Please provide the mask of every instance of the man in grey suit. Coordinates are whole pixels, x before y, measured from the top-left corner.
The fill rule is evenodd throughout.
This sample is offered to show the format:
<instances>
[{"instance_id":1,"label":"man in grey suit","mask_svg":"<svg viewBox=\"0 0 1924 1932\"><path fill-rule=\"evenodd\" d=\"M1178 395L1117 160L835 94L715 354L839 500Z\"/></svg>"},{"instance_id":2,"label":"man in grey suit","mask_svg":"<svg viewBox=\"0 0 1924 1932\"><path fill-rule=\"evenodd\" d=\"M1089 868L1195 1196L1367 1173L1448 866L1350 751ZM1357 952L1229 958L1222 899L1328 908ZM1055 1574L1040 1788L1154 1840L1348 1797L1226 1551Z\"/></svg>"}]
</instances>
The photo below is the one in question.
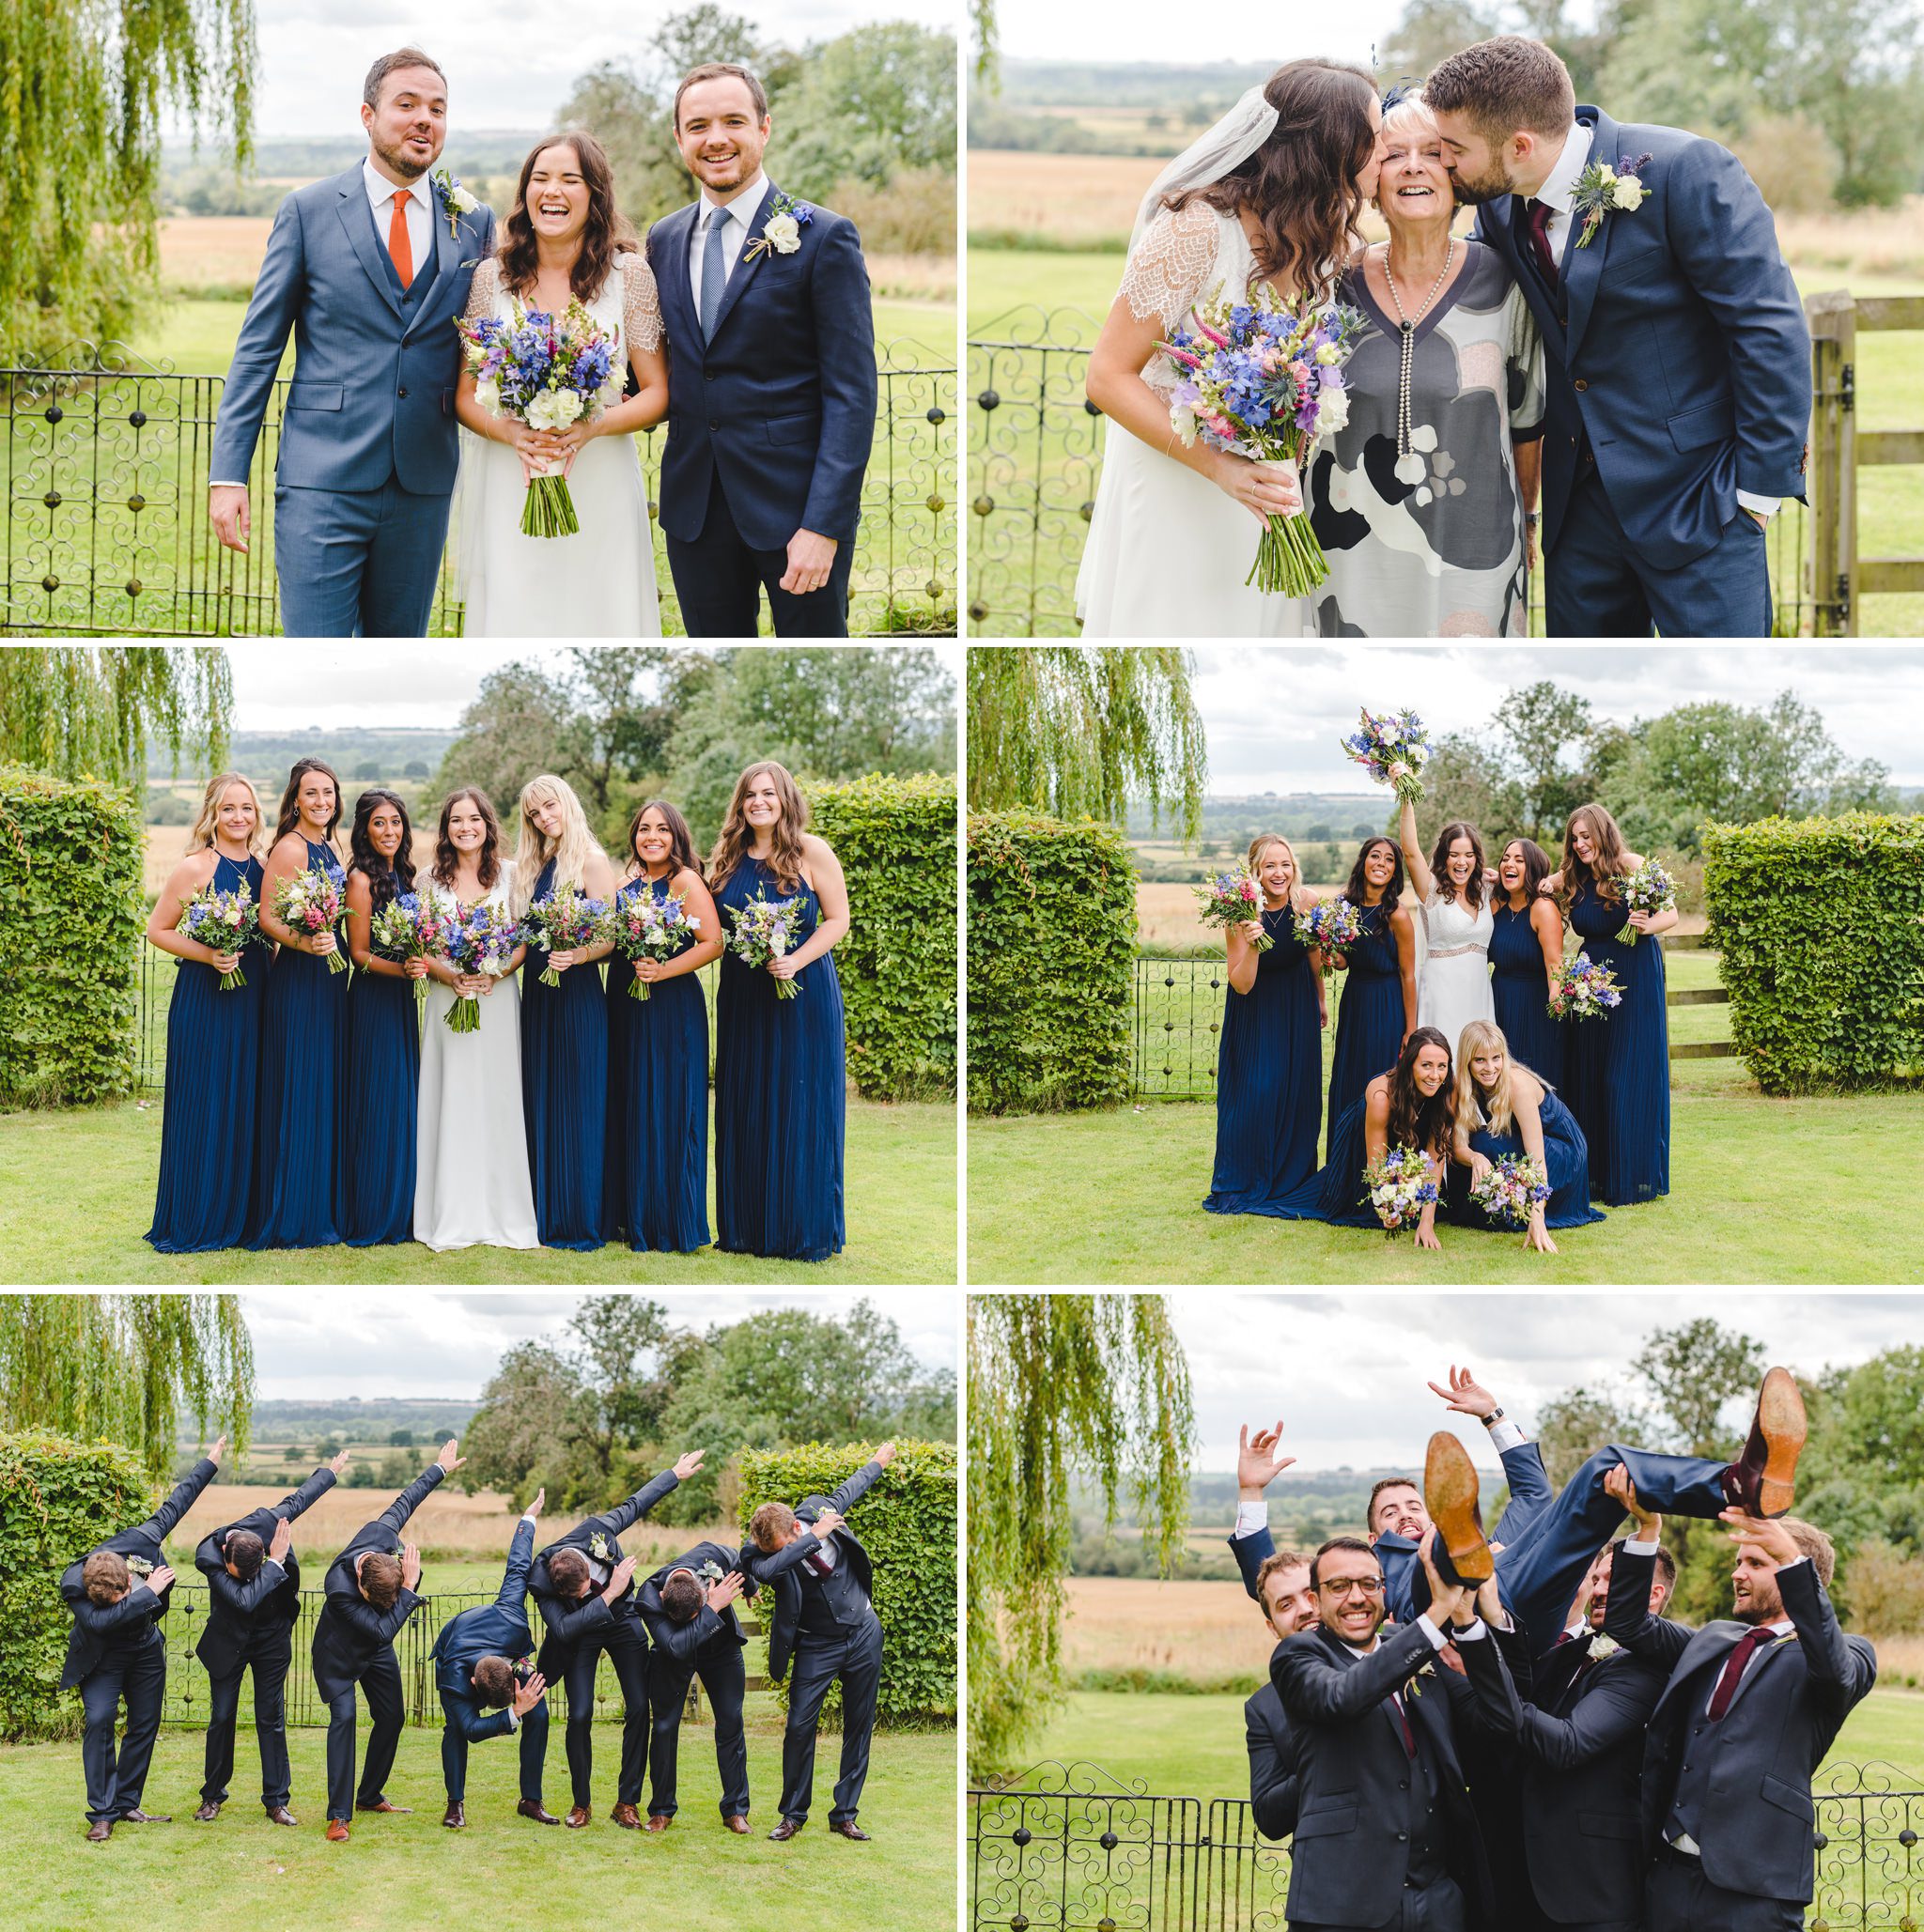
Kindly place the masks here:
<instances>
[{"instance_id":1,"label":"man in grey suit","mask_svg":"<svg viewBox=\"0 0 1924 1932\"><path fill-rule=\"evenodd\" d=\"M252 530L247 478L288 334L294 334L295 363L283 416L275 492L275 554L284 630L290 636L426 636L458 462L454 398L462 359L454 318L465 310L473 269L494 247L494 217L435 166L446 136L446 83L436 62L411 47L376 60L365 81L361 116L370 143L367 159L345 174L295 190L281 203L230 366L209 457L209 517L223 544L244 552Z\"/></svg>"}]
</instances>

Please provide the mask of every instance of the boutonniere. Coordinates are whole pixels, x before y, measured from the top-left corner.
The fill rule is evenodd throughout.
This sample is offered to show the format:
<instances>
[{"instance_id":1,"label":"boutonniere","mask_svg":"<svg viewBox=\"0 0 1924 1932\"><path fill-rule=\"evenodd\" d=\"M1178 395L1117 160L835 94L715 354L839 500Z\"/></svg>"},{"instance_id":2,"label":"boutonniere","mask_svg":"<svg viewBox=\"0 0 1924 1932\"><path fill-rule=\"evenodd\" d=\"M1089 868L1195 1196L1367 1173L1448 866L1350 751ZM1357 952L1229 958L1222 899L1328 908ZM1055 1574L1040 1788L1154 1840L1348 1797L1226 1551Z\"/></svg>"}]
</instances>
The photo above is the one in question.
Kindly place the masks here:
<instances>
[{"instance_id":1,"label":"boutonniere","mask_svg":"<svg viewBox=\"0 0 1924 1932\"><path fill-rule=\"evenodd\" d=\"M123 1559L131 1575L139 1578L145 1578L150 1574L154 1566L149 1560L135 1554L129 1554Z\"/></svg>"},{"instance_id":2,"label":"boutonniere","mask_svg":"<svg viewBox=\"0 0 1924 1932\"><path fill-rule=\"evenodd\" d=\"M464 188L444 163L433 171L430 178L434 192L448 220L451 239L458 238L459 217L475 210L480 205L476 197Z\"/></svg>"},{"instance_id":3,"label":"boutonniere","mask_svg":"<svg viewBox=\"0 0 1924 1932\"><path fill-rule=\"evenodd\" d=\"M613 1561L610 1545L603 1534L599 1532L592 1533L589 1546L591 1554L598 1561Z\"/></svg>"},{"instance_id":4,"label":"boutonniere","mask_svg":"<svg viewBox=\"0 0 1924 1932\"><path fill-rule=\"evenodd\" d=\"M1592 1662L1600 1662L1618 1653L1621 1646L1606 1634L1600 1632L1592 1635L1590 1645L1589 1655Z\"/></svg>"},{"instance_id":5,"label":"boutonniere","mask_svg":"<svg viewBox=\"0 0 1924 1932\"><path fill-rule=\"evenodd\" d=\"M744 258L751 261L765 250L788 255L798 251L800 244L800 228L812 224L815 211L811 206L778 192L763 231L748 246Z\"/></svg>"},{"instance_id":6,"label":"boutonniere","mask_svg":"<svg viewBox=\"0 0 1924 1932\"><path fill-rule=\"evenodd\" d=\"M700 1566L695 1574L708 1583L719 1583L723 1577L725 1573L721 1565L713 1559L707 1559Z\"/></svg>"},{"instance_id":7,"label":"boutonniere","mask_svg":"<svg viewBox=\"0 0 1924 1932\"><path fill-rule=\"evenodd\" d=\"M1573 214L1582 214L1583 224L1575 243L1579 249L1590 244L1607 211L1634 211L1648 195L1638 173L1653 157L1648 152L1635 158L1620 156L1616 166L1595 160L1581 173L1573 194Z\"/></svg>"}]
</instances>

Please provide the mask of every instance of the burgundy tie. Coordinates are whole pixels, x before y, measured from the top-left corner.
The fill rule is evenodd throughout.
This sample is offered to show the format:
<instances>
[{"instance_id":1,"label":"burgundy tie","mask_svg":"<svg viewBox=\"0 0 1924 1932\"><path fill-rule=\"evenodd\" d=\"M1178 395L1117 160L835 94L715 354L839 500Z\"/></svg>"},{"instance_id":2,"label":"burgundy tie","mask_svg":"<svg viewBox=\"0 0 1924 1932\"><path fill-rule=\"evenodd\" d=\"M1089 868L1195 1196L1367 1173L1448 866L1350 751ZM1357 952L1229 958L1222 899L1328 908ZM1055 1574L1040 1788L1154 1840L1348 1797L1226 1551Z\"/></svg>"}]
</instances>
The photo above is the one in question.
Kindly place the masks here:
<instances>
[{"instance_id":1,"label":"burgundy tie","mask_svg":"<svg viewBox=\"0 0 1924 1932\"><path fill-rule=\"evenodd\" d=\"M1397 1718L1406 1754L1413 1760L1417 1754L1416 1740L1402 1699L1392 1693L1391 1700Z\"/></svg>"},{"instance_id":2,"label":"burgundy tie","mask_svg":"<svg viewBox=\"0 0 1924 1932\"><path fill-rule=\"evenodd\" d=\"M1746 1667L1755 1650L1773 1634L1761 1627L1752 1627L1730 1652L1717 1683L1708 1709L1708 1716L1713 1721L1720 1720L1728 1711Z\"/></svg>"},{"instance_id":3,"label":"burgundy tie","mask_svg":"<svg viewBox=\"0 0 1924 1932\"><path fill-rule=\"evenodd\" d=\"M1558 278L1558 269L1551 251L1548 232L1553 211L1546 202L1531 199L1528 208L1529 236L1538 263L1546 280L1554 284Z\"/></svg>"},{"instance_id":4,"label":"burgundy tie","mask_svg":"<svg viewBox=\"0 0 1924 1932\"><path fill-rule=\"evenodd\" d=\"M831 1566L823 1552L817 1551L808 1554L804 1560L809 1568L820 1576L826 1577L831 1574Z\"/></svg>"}]
</instances>

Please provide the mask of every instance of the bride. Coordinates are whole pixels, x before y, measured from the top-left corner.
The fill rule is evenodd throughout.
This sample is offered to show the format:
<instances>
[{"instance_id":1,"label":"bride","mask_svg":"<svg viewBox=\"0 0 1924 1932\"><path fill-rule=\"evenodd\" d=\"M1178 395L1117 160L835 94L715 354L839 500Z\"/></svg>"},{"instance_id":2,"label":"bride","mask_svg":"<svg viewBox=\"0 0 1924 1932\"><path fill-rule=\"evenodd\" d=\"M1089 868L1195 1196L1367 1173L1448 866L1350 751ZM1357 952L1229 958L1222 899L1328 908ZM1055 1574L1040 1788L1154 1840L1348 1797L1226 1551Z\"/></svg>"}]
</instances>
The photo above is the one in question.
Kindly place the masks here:
<instances>
[{"instance_id":1,"label":"bride","mask_svg":"<svg viewBox=\"0 0 1924 1932\"><path fill-rule=\"evenodd\" d=\"M1140 206L1122 286L1089 359L1087 396L1109 420L1103 466L1076 592L1085 636L1286 637L1303 634L1304 603L1246 586L1264 517L1300 514L1303 500L1296 465L1257 461L1197 440L1186 447L1172 432L1168 403L1176 379L1156 347L1196 305L1268 282L1284 299L1329 299L1336 272L1361 239L1355 224L1375 189L1381 110L1373 82L1362 70L1314 58L1288 62L1159 175Z\"/></svg>"},{"instance_id":2,"label":"bride","mask_svg":"<svg viewBox=\"0 0 1924 1932\"><path fill-rule=\"evenodd\" d=\"M1474 1020L1494 1024L1494 998L1488 966L1488 951L1494 929L1494 912L1487 899L1484 851L1475 828L1461 821L1444 825L1427 864L1420 849L1413 802L1406 798L1400 804L1399 839L1420 903L1419 935L1418 1025L1440 1030L1457 1058L1463 1029ZM1408 772L1400 761L1389 767L1391 777Z\"/></svg>"},{"instance_id":3,"label":"bride","mask_svg":"<svg viewBox=\"0 0 1924 1932\"><path fill-rule=\"evenodd\" d=\"M525 949L517 948L497 978L460 975L445 959L431 959L420 1068L414 1238L437 1251L477 1244L530 1249L539 1246L520 1092L520 988L514 975ZM442 808L434 866L419 889L471 908L484 903L508 907L514 867L500 857L499 819L484 793L468 788L452 794ZM479 1028L458 1035L443 1023L458 994L478 997Z\"/></svg>"},{"instance_id":4,"label":"bride","mask_svg":"<svg viewBox=\"0 0 1924 1932\"><path fill-rule=\"evenodd\" d=\"M475 270L466 318L513 317L515 304L558 316L577 298L614 345L614 365L630 367L638 392L597 417L551 433L482 409L473 375L463 372L457 393L456 415L478 440L466 442L459 473L458 567L466 636L659 636L651 522L633 433L660 422L667 412L668 379L658 289L644 255L621 249L629 233L616 209L610 162L593 136L573 131L529 153L497 253ZM569 537L530 537L520 531L527 482L537 467L562 462L581 528Z\"/></svg>"}]
</instances>

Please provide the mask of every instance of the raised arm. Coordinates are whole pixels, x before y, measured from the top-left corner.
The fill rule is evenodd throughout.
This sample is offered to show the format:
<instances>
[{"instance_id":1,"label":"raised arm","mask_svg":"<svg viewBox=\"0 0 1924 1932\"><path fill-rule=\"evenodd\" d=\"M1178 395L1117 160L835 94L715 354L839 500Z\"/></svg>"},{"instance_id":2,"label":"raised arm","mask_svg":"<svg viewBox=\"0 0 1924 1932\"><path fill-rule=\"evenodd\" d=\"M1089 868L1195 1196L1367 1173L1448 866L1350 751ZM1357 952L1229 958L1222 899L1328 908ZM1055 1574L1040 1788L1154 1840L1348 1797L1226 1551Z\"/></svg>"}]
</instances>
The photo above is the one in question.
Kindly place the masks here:
<instances>
[{"instance_id":1,"label":"raised arm","mask_svg":"<svg viewBox=\"0 0 1924 1932\"><path fill-rule=\"evenodd\" d=\"M1420 900L1427 902L1434 896L1436 889L1435 877L1420 848L1413 800L1405 797L1399 802L1398 838L1411 882ZM1392 774L1407 769L1399 762L1390 766Z\"/></svg>"},{"instance_id":2,"label":"raised arm","mask_svg":"<svg viewBox=\"0 0 1924 1932\"><path fill-rule=\"evenodd\" d=\"M520 1519L512 1539L503 1583L496 1599L499 1606L517 1615L521 1615L528 1591L529 1576L533 1562L535 1529L534 1515L533 1511ZM541 1498L537 1496L535 1507L537 1510Z\"/></svg>"},{"instance_id":3,"label":"raised arm","mask_svg":"<svg viewBox=\"0 0 1924 1932\"><path fill-rule=\"evenodd\" d=\"M1436 1653L1423 1620L1405 1628L1385 1626L1379 1649L1345 1668L1329 1662L1311 1632L1288 1638L1278 1646L1271 1662L1271 1678L1292 1721L1325 1725L1354 1723L1394 1692Z\"/></svg>"},{"instance_id":4,"label":"raised arm","mask_svg":"<svg viewBox=\"0 0 1924 1932\"><path fill-rule=\"evenodd\" d=\"M645 1517L677 1487L684 1472L692 1475L700 1465L701 1452L691 1452L694 1458L693 1467L687 1467L690 1459L685 1455L672 1469L661 1472L641 1490L606 1513L601 1520L607 1524L609 1534L617 1537L635 1522Z\"/></svg>"},{"instance_id":5,"label":"raised arm","mask_svg":"<svg viewBox=\"0 0 1924 1932\"><path fill-rule=\"evenodd\" d=\"M218 1472L218 1461L226 1441L223 1436L209 1456L200 1459L187 1476L176 1486L145 1526L157 1540L163 1541Z\"/></svg>"},{"instance_id":6,"label":"raised arm","mask_svg":"<svg viewBox=\"0 0 1924 1932\"><path fill-rule=\"evenodd\" d=\"M275 1506L275 1513L290 1522L302 1515L336 1484L338 1476L349 1459L349 1452L344 1450L329 1463L320 1466L296 1490Z\"/></svg>"},{"instance_id":7,"label":"raised arm","mask_svg":"<svg viewBox=\"0 0 1924 1932\"><path fill-rule=\"evenodd\" d=\"M451 1438L442 1449L442 1456L400 1492L379 1519L397 1538L415 1510L446 1476L460 1465L462 1460L456 1456L456 1440Z\"/></svg>"},{"instance_id":8,"label":"raised arm","mask_svg":"<svg viewBox=\"0 0 1924 1932\"><path fill-rule=\"evenodd\" d=\"M1799 1550L1779 1520L1746 1519L1739 1510L1726 1510L1723 1519L1737 1524L1744 1539L1761 1542L1779 1565L1776 1574L1785 1611L1796 1631L1806 1663L1810 1692L1839 1719L1870 1692L1876 1679L1876 1658L1868 1644L1854 1645L1841 1630L1833 1604L1812 1561Z\"/></svg>"}]
</instances>

